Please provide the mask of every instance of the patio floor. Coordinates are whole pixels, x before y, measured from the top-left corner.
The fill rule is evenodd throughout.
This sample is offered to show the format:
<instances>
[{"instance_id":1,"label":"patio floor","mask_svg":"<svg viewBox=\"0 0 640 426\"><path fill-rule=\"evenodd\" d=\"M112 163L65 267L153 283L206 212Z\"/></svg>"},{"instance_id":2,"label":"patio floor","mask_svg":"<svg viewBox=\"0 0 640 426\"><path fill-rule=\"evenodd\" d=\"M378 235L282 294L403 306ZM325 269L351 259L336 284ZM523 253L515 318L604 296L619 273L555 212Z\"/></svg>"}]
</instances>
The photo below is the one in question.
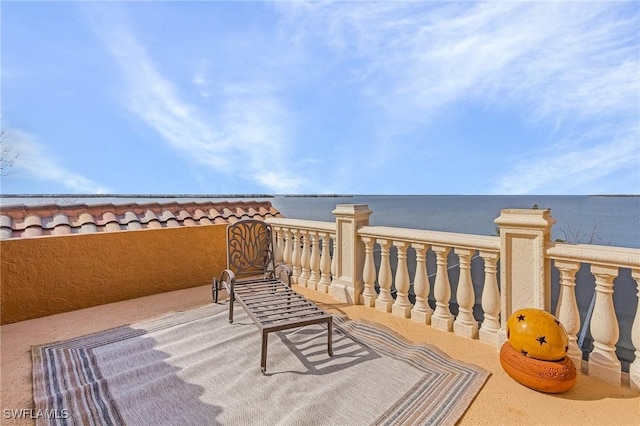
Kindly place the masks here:
<instances>
[{"instance_id":1,"label":"patio floor","mask_svg":"<svg viewBox=\"0 0 640 426\"><path fill-rule=\"evenodd\" d=\"M490 371L491 376L461 421L461 425L536 425L638 425L640 421L640 394L625 387L616 387L585 375L579 375L576 386L565 394L552 395L536 392L516 383L501 368L496 349L477 340L471 340L415 323L409 320L382 313L362 306L352 306L338 302L329 295L302 288L294 288L329 311L348 315L352 319L363 318L383 324L413 341L433 344L456 359L478 365ZM2 417L1 424L31 425L35 421L8 419L8 409L32 409L32 381L31 346L66 339L123 325L168 312L211 303L210 286L204 286L134 299L7 325L0 326L1 368L0 382Z\"/></svg>"}]
</instances>

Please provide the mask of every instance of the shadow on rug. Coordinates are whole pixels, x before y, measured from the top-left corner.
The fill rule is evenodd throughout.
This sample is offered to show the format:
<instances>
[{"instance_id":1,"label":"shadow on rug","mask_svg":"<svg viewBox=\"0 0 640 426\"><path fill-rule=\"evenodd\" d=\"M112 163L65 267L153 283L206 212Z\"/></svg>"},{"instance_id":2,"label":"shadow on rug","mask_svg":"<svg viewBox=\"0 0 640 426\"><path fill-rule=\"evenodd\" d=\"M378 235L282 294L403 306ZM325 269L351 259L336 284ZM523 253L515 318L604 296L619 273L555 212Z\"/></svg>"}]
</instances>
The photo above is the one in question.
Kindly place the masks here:
<instances>
[{"instance_id":1,"label":"shadow on rug","mask_svg":"<svg viewBox=\"0 0 640 426\"><path fill-rule=\"evenodd\" d=\"M454 424L460 419L488 378L489 372L476 366L454 360L433 346L412 344L390 330L375 324L334 317L334 357L328 357L326 350L326 327L320 325L274 333L278 337L269 341L269 373L265 376L259 371L260 335L244 312L238 311L233 325L227 322L227 305L207 305L139 323L65 341L32 348L35 409L44 414L36 422L46 424L182 425L188 424L275 425Z\"/></svg>"}]
</instances>

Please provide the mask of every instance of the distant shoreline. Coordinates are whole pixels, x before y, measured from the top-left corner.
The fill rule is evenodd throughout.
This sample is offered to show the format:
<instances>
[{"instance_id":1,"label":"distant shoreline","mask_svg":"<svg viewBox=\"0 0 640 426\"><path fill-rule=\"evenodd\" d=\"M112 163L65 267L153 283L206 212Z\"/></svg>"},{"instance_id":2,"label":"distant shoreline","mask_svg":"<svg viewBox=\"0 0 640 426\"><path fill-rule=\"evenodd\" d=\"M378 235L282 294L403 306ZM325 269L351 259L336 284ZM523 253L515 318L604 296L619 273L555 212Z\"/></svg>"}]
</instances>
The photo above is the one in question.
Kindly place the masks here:
<instances>
[{"instance_id":1,"label":"distant shoreline","mask_svg":"<svg viewBox=\"0 0 640 426\"><path fill-rule=\"evenodd\" d=\"M287 198L353 198L355 195L341 194L0 194L1 198L170 198L174 199L179 198L273 198L280 196Z\"/></svg>"},{"instance_id":2,"label":"distant shoreline","mask_svg":"<svg viewBox=\"0 0 640 426\"><path fill-rule=\"evenodd\" d=\"M590 195L588 196L595 197L640 197L640 194L596 194L592 195Z\"/></svg>"},{"instance_id":3,"label":"distant shoreline","mask_svg":"<svg viewBox=\"0 0 640 426\"><path fill-rule=\"evenodd\" d=\"M287 195L282 195L283 197L288 198L352 198L355 196L351 195L331 194L285 194Z\"/></svg>"},{"instance_id":4,"label":"distant shoreline","mask_svg":"<svg viewBox=\"0 0 640 426\"><path fill-rule=\"evenodd\" d=\"M2 194L1 197L6 198L274 198L274 195L266 194Z\"/></svg>"},{"instance_id":5,"label":"distant shoreline","mask_svg":"<svg viewBox=\"0 0 640 426\"><path fill-rule=\"evenodd\" d=\"M0 194L0 198L273 198L277 197L292 198L352 198L356 196L352 194ZM640 197L640 194L590 194L588 195L561 195L561 196L625 198L635 198ZM459 194L413 194L413 196L440 196L457 195ZM363 196L376 196L381 195L390 196L394 194L359 194ZM534 194L525 196L554 196L552 195ZM494 196L492 195L487 195L477 194L480 196ZM494 195L497 196L509 196L507 195ZM401 194L401 196L405 196L409 194ZM516 197L524 195L513 195ZM477 196L475 195L466 195L469 196Z\"/></svg>"}]
</instances>

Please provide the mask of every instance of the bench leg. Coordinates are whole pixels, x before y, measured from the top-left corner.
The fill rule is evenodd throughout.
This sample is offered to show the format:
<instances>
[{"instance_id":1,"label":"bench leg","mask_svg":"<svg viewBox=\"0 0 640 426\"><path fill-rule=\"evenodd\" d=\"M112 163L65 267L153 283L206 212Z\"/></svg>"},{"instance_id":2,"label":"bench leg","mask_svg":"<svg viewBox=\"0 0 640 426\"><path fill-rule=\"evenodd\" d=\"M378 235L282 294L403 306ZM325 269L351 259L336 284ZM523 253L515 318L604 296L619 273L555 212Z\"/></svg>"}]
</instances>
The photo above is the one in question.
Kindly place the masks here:
<instances>
[{"instance_id":1,"label":"bench leg","mask_svg":"<svg viewBox=\"0 0 640 426\"><path fill-rule=\"evenodd\" d=\"M267 349L268 337L268 332L267 332L263 330L262 333L262 339L261 360L261 371L264 375L266 372Z\"/></svg>"},{"instance_id":2,"label":"bench leg","mask_svg":"<svg viewBox=\"0 0 640 426\"><path fill-rule=\"evenodd\" d=\"M213 302L216 303L218 303L219 295L219 283L217 279L213 277L212 284Z\"/></svg>"},{"instance_id":3,"label":"bench leg","mask_svg":"<svg viewBox=\"0 0 640 426\"><path fill-rule=\"evenodd\" d=\"M233 306L235 298L234 292L232 290L229 295L229 323L233 323Z\"/></svg>"},{"instance_id":4,"label":"bench leg","mask_svg":"<svg viewBox=\"0 0 640 426\"><path fill-rule=\"evenodd\" d=\"M329 318L328 323L328 353L331 358L333 356L332 343L332 318Z\"/></svg>"}]
</instances>

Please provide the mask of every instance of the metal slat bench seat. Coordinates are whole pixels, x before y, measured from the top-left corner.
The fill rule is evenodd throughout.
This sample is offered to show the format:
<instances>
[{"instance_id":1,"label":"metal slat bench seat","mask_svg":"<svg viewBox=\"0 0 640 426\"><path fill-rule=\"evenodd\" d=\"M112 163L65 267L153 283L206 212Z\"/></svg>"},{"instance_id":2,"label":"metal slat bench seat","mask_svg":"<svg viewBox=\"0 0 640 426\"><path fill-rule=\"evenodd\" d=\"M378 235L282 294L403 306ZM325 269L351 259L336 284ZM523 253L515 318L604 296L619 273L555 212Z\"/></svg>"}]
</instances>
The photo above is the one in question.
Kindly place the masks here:
<instances>
[{"instance_id":1,"label":"metal slat bench seat","mask_svg":"<svg viewBox=\"0 0 640 426\"><path fill-rule=\"evenodd\" d=\"M229 295L229 322L233 324L233 309L235 300L243 307L262 335L261 359L261 372L266 374L266 369L268 334L272 332L301 327L309 325L327 323L327 347L329 356L333 356L332 345L332 316L298 293L291 289L290 282L291 273L282 265L276 268L273 256L273 243L270 225L258 220L241 220L227 227L227 268L223 273L220 280L213 279L213 300L218 303L218 291L225 287ZM283 269L286 276L286 283L278 278L277 269Z\"/></svg>"}]
</instances>

